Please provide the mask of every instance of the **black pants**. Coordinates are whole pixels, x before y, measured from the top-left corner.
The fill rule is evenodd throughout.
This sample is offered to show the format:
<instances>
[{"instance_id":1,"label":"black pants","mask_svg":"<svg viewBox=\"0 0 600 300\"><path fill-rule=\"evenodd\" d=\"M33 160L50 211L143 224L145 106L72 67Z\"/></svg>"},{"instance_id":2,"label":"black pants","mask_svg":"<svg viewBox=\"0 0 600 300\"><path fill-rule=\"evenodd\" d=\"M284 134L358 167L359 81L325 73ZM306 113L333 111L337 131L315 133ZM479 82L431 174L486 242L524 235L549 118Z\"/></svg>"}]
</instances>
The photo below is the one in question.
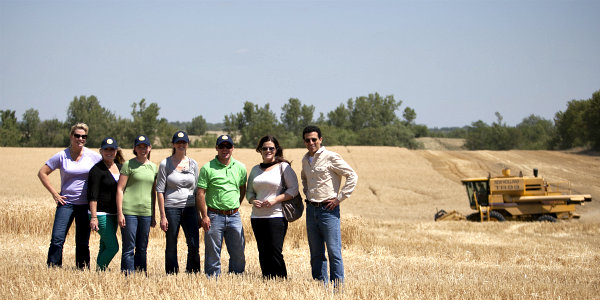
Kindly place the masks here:
<instances>
[{"instance_id":1,"label":"black pants","mask_svg":"<svg viewBox=\"0 0 600 300\"><path fill-rule=\"evenodd\" d=\"M279 217L277 218L251 218L251 223L257 243L259 255L259 260L263 277L269 278L276 277L280 277L287 278L287 272L282 252L283 245L288 226L287 220L283 217Z\"/></svg>"}]
</instances>

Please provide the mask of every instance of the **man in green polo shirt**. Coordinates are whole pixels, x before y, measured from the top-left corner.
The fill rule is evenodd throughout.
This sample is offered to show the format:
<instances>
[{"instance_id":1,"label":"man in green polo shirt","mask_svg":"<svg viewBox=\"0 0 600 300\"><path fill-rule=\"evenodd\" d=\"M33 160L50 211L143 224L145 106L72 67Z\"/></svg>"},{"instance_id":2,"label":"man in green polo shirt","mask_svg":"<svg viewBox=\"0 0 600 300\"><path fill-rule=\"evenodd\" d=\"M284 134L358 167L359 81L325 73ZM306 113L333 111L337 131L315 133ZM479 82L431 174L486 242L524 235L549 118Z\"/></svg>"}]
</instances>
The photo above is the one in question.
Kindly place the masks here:
<instances>
[{"instance_id":1,"label":"man in green polo shirt","mask_svg":"<svg viewBox=\"0 0 600 300\"><path fill-rule=\"evenodd\" d=\"M244 253L245 243L243 229L240 214L238 210L246 192L247 171L245 165L233 158L234 143L230 136L222 135L217 138L216 146L217 156L201 168L197 184L196 207L201 218L200 225L205 230L205 273L209 276L218 276L221 272L220 258L222 245L224 237L230 257L229 264L229 273L243 273L245 268L245 257Z\"/></svg>"}]
</instances>

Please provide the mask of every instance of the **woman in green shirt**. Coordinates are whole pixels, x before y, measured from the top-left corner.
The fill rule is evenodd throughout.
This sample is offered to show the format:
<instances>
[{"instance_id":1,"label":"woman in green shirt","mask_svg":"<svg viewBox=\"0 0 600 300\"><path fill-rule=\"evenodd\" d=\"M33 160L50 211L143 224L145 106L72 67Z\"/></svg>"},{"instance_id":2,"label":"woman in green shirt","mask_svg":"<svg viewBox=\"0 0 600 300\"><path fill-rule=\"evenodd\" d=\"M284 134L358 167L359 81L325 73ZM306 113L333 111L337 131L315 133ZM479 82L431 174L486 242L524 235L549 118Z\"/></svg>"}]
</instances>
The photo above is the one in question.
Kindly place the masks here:
<instances>
[{"instance_id":1,"label":"woman in green shirt","mask_svg":"<svg viewBox=\"0 0 600 300\"><path fill-rule=\"evenodd\" d=\"M155 227L154 209L156 200L155 188L156 184L157 166L149 160L151 148L149 140L146 136L140 135L135 139L133 152L136 157L125 162L122 167L117 189L117 207L118 223L121 228L122 242L122 250L121 271L128 274L138 270L147 272L147 260L146 255L150 226Z\"/></svg>"}]
</instances>

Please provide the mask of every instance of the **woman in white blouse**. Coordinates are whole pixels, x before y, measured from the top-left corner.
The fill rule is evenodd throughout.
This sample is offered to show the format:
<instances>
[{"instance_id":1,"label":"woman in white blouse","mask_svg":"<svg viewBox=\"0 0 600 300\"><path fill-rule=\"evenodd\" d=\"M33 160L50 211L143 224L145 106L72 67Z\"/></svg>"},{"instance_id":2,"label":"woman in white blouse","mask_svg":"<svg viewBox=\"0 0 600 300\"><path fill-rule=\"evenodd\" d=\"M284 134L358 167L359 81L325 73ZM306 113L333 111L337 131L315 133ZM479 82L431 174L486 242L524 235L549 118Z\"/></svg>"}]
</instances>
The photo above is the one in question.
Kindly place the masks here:
<instances>
[{"instance_id":1,"label":"woman in white blouse","mask_svg":"<svg viewBox=\"0 0 600 300\"><path fill-rule=\"evenodd\" d=\"M281 202L292 199L298 192L298 182L297 177L290 164L283 156L283 151L275 137L268 135L261 138L256 149L262 155L262 163L253 167L249 175L246 196L247 200L252 204L251 224L257 243L259 254L259 260L263 277L268 278L278 277L287 278L287 272L282 252L283 244L289 223L283 216ZM286 183L284 191L283 179Z\"/></svg>"}]
</instances>

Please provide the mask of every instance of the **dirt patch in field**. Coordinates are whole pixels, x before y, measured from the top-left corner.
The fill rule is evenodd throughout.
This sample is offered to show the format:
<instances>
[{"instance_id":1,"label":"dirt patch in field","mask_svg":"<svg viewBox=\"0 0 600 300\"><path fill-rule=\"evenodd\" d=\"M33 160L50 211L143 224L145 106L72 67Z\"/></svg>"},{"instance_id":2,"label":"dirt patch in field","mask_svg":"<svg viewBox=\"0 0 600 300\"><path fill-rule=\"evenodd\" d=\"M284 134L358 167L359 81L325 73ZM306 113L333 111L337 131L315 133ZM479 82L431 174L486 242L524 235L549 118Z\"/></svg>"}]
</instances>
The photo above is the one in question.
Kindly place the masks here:
<instances>
[{"instance_id":1,"label":"dirt patch in field","mask_svg":"<svg viewBox=\"0 0 600 300\"><path fill-rule=\"evenodd\" d=\"M465 139L453 138L447 138L425 137L422 137L415 139L422 144L424 149L431 150L464 150Z\"/></svg>"}]
</instances>

